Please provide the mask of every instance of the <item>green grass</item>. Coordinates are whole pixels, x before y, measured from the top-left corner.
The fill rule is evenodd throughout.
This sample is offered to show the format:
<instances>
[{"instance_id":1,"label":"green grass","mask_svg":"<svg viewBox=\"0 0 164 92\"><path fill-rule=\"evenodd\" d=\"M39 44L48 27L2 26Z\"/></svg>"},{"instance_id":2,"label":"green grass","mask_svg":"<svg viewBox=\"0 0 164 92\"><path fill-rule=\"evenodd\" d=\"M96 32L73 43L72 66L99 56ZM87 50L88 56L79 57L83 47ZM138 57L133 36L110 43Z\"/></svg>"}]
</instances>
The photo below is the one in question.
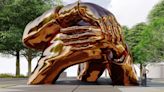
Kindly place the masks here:
<instances>
[{"instance_id":1,"label":"green grass","mask_svg":"<svg viewBox=\"0 0 164 92\"><path fill-rule=\"evenodd\" d=\"M3 73L1 75L0 73L0 78L27 78L27 76L22 75L22 74L18 76L12 75L14 74Z\"/></svg>"}]
</instances>

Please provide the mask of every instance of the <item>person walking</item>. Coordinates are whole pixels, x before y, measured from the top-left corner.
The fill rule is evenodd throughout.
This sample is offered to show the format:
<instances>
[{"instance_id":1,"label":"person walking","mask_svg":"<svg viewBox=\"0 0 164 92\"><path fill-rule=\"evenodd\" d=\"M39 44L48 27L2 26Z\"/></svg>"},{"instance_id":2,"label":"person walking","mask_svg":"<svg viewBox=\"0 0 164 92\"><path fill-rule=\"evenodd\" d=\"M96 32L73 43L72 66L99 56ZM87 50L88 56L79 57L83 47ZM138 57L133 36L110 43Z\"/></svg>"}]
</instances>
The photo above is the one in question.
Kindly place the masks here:
<instances>
[{"instance_id":1,"label":"person walking","mask_svg":"<svg viewBox=\"0 0 164 92\"><path fill-rule=\"evenodd\" d=\"M146 65L145 65L142 70L142 76L141 85L143 86L147 86L147 74L149 71L146 67Z\"/></svg>"}]
</instances>

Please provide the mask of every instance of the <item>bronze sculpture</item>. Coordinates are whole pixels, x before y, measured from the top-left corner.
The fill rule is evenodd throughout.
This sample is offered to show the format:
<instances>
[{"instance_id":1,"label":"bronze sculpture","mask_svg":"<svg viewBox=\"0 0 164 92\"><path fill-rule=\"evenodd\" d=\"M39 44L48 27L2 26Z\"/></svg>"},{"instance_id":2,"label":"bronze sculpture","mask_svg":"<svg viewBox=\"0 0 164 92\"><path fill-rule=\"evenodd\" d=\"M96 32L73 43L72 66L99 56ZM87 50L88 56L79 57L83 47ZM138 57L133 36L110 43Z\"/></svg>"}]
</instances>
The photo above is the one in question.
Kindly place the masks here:
<instances>
[{"instance_id":1,"label":"bronze sculpture","mask_svg":"<svg viewBox=\"0 0 164 92\"><path fill-rule=\"evenodd\" d=\"M25 29L23 37L23 43L27 46L31 48L39 50L43 52L43 54L29 79L28 84L51 84L55 82L62 71L67 68L75 64L84 63L84 68L79 74L78 79L82 81L91 82L95 82L101 75L106 68L108 71L114 85L138 85L136 74L134 68L132 64L132 57L123 39L120 26L116 20L113 14L107 10L95 4L82 2L78 2L64 6L59 6L46 12L42 15L33 21L28 24Z\"/></svg>"}]
</instances>

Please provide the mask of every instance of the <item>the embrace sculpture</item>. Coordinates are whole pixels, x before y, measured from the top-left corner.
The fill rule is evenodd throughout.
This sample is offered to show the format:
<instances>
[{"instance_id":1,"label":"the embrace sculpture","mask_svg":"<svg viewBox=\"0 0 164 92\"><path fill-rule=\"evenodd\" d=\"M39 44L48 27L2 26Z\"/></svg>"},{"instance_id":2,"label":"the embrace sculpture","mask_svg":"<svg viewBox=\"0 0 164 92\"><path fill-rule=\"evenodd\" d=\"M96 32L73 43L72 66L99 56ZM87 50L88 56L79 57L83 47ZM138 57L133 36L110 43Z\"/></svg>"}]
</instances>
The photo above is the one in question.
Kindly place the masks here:
<instances>
[{"instance_id":1,"label":"the embrace sculpture","mask_svg":"<svg viewBox=\"0 0 164 92\"><path fill-rule=\"evenodd\" d=\"M37 65L29 79L27 84L51 84L55 82L63 70L73 65L77 64L84 63L84 68L79 74L77 78L82 81L91 82L95 82L102 74L105 69L107 69L113 84L116 85L138 85L137 78L133 65L132 55L129 52L128 48L123 39L120 25L118 23L115 18L113 14L107 10L97 5L90 3L81 2L79 3L75 3L64 6L59 6L46 12L42 15L29 23L26 27L23 36L23 43L27 46L34 49L44 52L39 60Z\"/></svg>"}]
</instances>

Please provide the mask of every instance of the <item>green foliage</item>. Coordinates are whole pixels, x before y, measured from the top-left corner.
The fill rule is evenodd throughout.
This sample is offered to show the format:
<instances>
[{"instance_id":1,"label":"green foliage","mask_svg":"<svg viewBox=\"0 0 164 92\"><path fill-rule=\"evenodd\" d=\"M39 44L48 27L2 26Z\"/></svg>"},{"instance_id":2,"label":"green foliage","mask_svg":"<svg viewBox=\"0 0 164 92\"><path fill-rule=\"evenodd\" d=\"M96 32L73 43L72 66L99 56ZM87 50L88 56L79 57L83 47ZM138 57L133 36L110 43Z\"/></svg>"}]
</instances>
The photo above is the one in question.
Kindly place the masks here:
<instances>
[{"instance_id":1,"label":"green foliage","mask_svg":"<svg viewBox=\"0 0 164 92\"><path fill-rule=\"evenodd\" d=\"M152 54L154 53L153 48L155 47L151 44L152 40L152 36L153 36L152 32L147 29L149 27L147 26L146 26L142 28L142 32L140 34L140 38L139 36L140 40L137 44L133 49L134 57L137 63L138 62L139 63L150 62L151 59L152 61Z\"/></svg>"},{"instance_id":2,"label":"green foliage","mask_svg":"<svg viewBox=\"0 0 164 92\"><path fill-rule=\"evenodd\" d=\"M146 49L143 47L147 44L144 42L147 36L143 36L143 32L144 32L147 26L145 23L140 23L134 26L130 29L127 29L123 28L123 29L125 33L125 39L129 46L133 55L134 61L137 63L141 63L146 60L145 56L143 56L145 52Z\"/></svg>"},{"instance_id":3,"label":"green foliage","mask_svg":"<svg viewBox=\"0 0 164 92\"><path fill-rule=\"evenodd\" d=\"M153 23L149 24L145 25L147 24L140 23L133 27L133 28L126 30L124 28L125 34L125 38L132 52L134 59L135 63L140 63L153 62L162 61L164 56L164 32L162 32L164 27L164 26L159 27L157 26L162 25L161 22L157 21L156 22L154 21Z\"/></svg>"},{"instance_id":4,"label":"green foliage","mask_svg":"<svg viewBox=\"0 0 164 92\"><path fill-rule=\"evenodd\" d=\"M3 30L9 30L10 26L13 25L18 28L22 30L23 33L24 28L27 24L29 22L34 19L40 15L45 11L50 8L50 5L46 4L44 1L40 0L10 0L13 1L9 4L3 5L3 7L0 14L0 19L2 23L1 22L2 26L1 24L2 27L4 26L7 28L3 29L1 28L1 32ZM9 0L5 0L6 2Z\"/></svg>"},{"instance_id":5,"label":"green foliage","mask_svg":"<svg viewBox=\"0 0 164 92\"><path fill-rule=\"evenodd\" d=\"M34 19L40 15L45 11L50 8L50 5L46 4L44 1L40 0L5 0L0 4L2 8L0 14L0 28L1 34L0 32L1 37L0 41L1 45L0 48L0 52L1 52L14 55L14 54L16 50L19 51L23 49L25 49L24 48L21 41L23 32L25 27L27 24L29 22ZM4 32L5 31L7 32Z\"/></svg>"},{"instance_id":6,"label":"green foliage","mask_svg":"<svg viewBox=\"0 0 164 92\"><path fill-rule=\"evenodd\" d=\"M11 74L8 74L4 73L6 74L0 74L0 78L12 78L15 77Z\"/></svg>"},{"instance_id":7,"label":"green foliage","mask_svg":"<svg viewBox=\"0 0 164 92\"><path fill-rule=\"evenodd\" d=\"M154 6L154 7L150 13L148 17L149 22L147 23L140 23L136 25L130 29L126 28L128 27L123 27L124 32L125 34L125 38L128 44L131 49L134 59L135 63L138 63L143 64L149 62L160 62L164 60L164 0L161 0L158 4Z\"/></svg>"},{"instance_id":8,"label":"green foliage","mask_svg":"<svg viewBox=\"0 0 164 92\"><path fill-rule=\"evenodd\" d=\"M149 14L148 18L149 20L149 30L152 31L153 35L154 34L152 38L152 43L154 46L154 55L153 55L156 61L160 61L164 60L164 47L163 49L164 45L164 0L160 0L160 2L154 6L154 7Z\"/></svg>"},{"instance_id":9,"label":"green foliage","mask_svg":"<svg viewBox=\"0 0 164 92\"><path fill-rule=\"evenodd\" d=\"M140 23L134 26L132 27L134 28L128 29L129 28L125 29L125 26L123 29L125 33L123 34L125 34L125 38L128 43L130 48L131 48L137 45L142 38L141 37L141 33L144 29L146 25L145 23Z\"/></svg>"},{"instance_id":10,"label":"green foliage","mask_svg":"<svg viewBox=\"0 0 164 92\"><path fill-rule=\"evenodd\" d=\"M18 75L20 76L15 76L12 78L27 78L29 77L22 74Z\"/></svg>"},{"instance_id":11,"label":"green foliage","mask_svg":"<svg viewBox=\"0 0 164 92\"><path fill-rule=\"evenodd\" d=\"M19 53L28 56L28 53L22 53L25 52L29 52L25 50L30 50L26 48L25 48L22 43L22 36L24 29L27 24L28 23L33 20L37 17L41 15L44 12L50 8L51 8L50 2L48 3L47 1L52 1L54 0L49 0L43 1L45 0L0 0L0 6L1 10L0 15L0 53L4 54L8 54L13 55L17 57L16 60L16 73L18 76L20 71L19 68L19 57L20 57ZM30 58L31 61L34 58L32 57L38 55L37 54L35 51Z\"/></svg>"},{"instance_id":12,"label":"green foliage","mask_svg":"<svg viewBox=\"0 0 164 92\"><path fill-rule=\"evenodd\" d=\"M156 19L163 18L164 18L164 0L160 0L160 2L154 6L152 10L150 12L148 16L149 21L152 21Z\"/></svg>"},{"instance_id":13,"label":"green foliage","mask_svg":"<svg viewBox=\"0 0 164 92\"><path fill-rule=\"evenodd\" d=\"M0 43L0 52L2 52L4 54L10 54L15 56L16 55L15 51L19 51L23 49L24 48L21 41L20 36L21 38L22 34L18 28L10 27L11 28L9 29L13 31L9 31L0 32L1 36Z\"/></svg>"},{"instance_id":14,"label":"green foliage","mask_svg":"<svg viewBox=\"0 0 164 92\"><path fill-rule=\"evenodd\" d=\"M155 56L156 54L156 59L159 61L164 60L164 19L163 18L159 18L159 19L154 20L150 23L150 27L149 28L154 32L155 36L152 37L154 38L152 44L156 47L156 51Z\"/></svg>"},{"instance_id":15,"label":"green foliage","mask_svg":"<svg viewBox=\"0 0 164 92\"><path fill-rule=\"evenodd\" d=\"M27 76L22 75L22 74L18 76L14 76L13 74L3 73L1 75L0 73L0 78L27 78Z\"/></svg>"}]
</instances>

